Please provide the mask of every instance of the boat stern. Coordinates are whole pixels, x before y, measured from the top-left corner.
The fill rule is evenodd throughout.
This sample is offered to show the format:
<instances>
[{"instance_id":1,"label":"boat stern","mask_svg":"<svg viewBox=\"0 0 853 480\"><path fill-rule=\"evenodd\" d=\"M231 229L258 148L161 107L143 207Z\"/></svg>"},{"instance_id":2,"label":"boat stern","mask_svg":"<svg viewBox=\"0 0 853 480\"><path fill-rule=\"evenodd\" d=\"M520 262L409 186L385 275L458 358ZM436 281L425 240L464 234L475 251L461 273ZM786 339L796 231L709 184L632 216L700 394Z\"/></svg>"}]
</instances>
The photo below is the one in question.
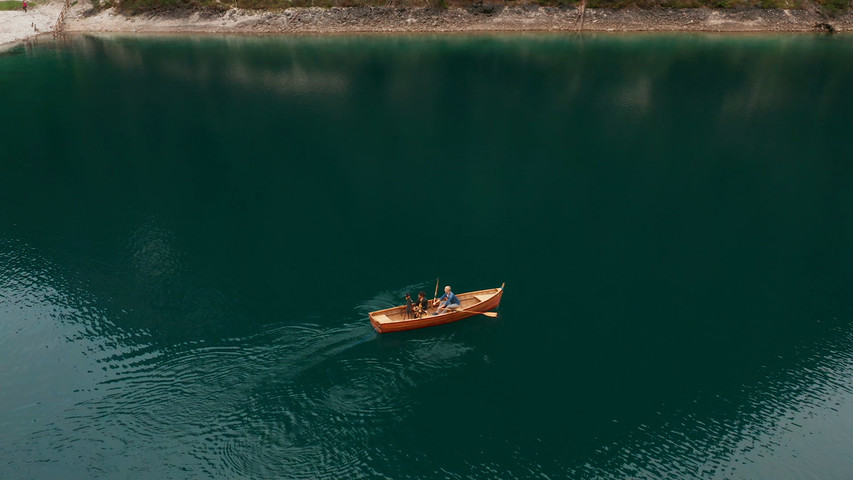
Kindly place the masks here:
<instances>
[{"instance_id":1,"label":"boat stern","mask_svg":"<svg viewBox=\"0 0 853 480\"><path fill-rule=\"evenodd\" d=\"M369 313L369 319L372 326L378 333L383 333L382 324L376 317L372 312L370 315Z\"/></svg>"}]
</instances>

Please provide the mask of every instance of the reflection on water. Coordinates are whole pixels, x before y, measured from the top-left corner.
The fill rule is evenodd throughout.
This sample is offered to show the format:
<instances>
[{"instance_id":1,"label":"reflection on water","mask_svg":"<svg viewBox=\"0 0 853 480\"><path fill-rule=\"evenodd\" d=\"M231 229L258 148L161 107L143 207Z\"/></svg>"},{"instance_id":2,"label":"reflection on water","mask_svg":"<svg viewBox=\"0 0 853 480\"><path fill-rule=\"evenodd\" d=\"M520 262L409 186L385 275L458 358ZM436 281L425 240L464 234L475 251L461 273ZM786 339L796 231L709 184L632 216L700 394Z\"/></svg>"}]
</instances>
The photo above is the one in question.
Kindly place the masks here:
<instances>
[{"instance_id":1,"label":"reflection on water","mask_svg":"<svg viewBox=\"0 0 853 480\"><path fill-rule=\"evenodd\" d=\"M77 37L0 59L27 81L0 75L0 120L39 127L4 136L0 200L18 207L0 209L0 446L5 478L772 478L846 478L853 441L853 336L850 299L853 229L847 206L853 203L846 137L850 119L850 39L815 37L534 36L137 39ZM474 317L448 326L380 336L368 325L367 312L402 303L404 292L433 291L436 271L459 292L508 284L499 318Z\"/></svg>"},{"instance_id":2,"label":"reflection on water","mask_svg":"<svg viewBox=\"0 0 853 480\"><path fill-rule=\"evenodd\" d=\"M239 37L218 39L212 44L209 38L201 38L192 42L199 50L195 52L168 50L153 58L140 53L138 40L119 37L101 36L97 40L90 37L71 37L74 53L90 61L102 57L129 72L144 75L156 74L173 80L204 85L215 80L225 80L231 88L250 90L262 90L266 93L285 97L342 95L348 88L348 82L345 76L331 72L319 65L317 53L300 49L290 49L283 58L279 53L268 53L259 48L257 39L247 41ZM214 51L229 58L228 62L215 61L213 57L199 53ZM163 41L155 38L148 41L155 43ZM98 41L104 37L109 41ZM251 53L247 55L247 46Z\"/></svg>"}]
</instances>

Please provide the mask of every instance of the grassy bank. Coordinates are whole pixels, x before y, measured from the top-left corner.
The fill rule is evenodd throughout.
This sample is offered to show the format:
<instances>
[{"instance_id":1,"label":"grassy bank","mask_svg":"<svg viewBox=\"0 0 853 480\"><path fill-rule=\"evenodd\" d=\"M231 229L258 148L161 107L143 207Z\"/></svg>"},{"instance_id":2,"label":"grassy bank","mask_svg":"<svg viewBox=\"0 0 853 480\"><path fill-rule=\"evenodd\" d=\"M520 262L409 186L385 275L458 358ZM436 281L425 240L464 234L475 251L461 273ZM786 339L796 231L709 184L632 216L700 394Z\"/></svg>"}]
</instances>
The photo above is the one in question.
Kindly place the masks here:
<instances>
[{"instance_id":1,"label":"grassy bank","mask_svg":"<svg viewBox=\"0 0 853 480\"><path fill-rule=\"evenodd\" d=\"M22 10L22 1L18 0L0 0L0 11L9 11ZM36 2L28 1L28 6L31 7L36 6Z\"/></svg>"}]
</instances>

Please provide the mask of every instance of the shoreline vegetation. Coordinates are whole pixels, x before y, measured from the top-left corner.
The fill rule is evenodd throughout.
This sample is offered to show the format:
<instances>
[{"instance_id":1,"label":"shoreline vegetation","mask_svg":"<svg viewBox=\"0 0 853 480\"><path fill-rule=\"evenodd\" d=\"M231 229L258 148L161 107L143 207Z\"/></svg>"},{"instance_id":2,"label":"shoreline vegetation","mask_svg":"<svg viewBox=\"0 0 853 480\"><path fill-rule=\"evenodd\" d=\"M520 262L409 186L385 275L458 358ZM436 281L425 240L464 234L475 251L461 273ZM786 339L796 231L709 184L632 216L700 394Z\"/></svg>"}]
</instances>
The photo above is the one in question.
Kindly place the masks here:
<instances>
[{"instance_id":1,"label":"shoreline vegetation","mask_svg":"<svg viewBox=\"0 0 853 480\"><path fill-rule=\"evenodd\" d=\"M741 10L750 9L773 10L806 10L815 7L828 16L835 16L853 8L853 0L493 0L489 1L483 0L89 0L96 9L102 7L115 7L122 12L131 14L152 11L174 10L211 11L225 12L232 8L272 11L298 7L345 8L360 7L425 8L445 9L458 8L477 11L483 14L493 13L503 7L564 7L619 10L629 8L652 9L686 9L705 8L721 10Z\"/></svg>"},{"instance_id":2,"label":"shoreline vegetation","mask_svg":"<svg viewBox=\"0 0 853 480\"><path fill-rule=\"evenodd\" d=\"M481 0L39 0L27 14L21 10L0 12L0 21L9 27L0 36L0 46L7 46L43 33L157 33L322 34L347 33L535 32L811 32L832 33L853 31L853 0L525 0L521 1Z\"/></svg>"},{"instance_id":3,"label":"shoreline vegetation","mask_svg":"<svg viewBox=\"0 0 853 480\"><path fill-rule=\"evenodd\" d=\"M452 0L83 0L87 5L77 5L77 12L69 12L66 32L235 33L395 33L583 31L606 32L808 32L834 33L853 31L853 0L842 0L846 6L826 7L811 0L629 0L642 3L643 7L625 0L584 0L561 3L565 0L510 1ZM761 2L790 5L792 8L762 8ZM700 1L732 6L724 8L711 8L699 5ZM667 7L673 5L698 5L694 8ZM117 2L97 6L97 2ZM599 5L621 5L616 8Z\"/></svg>"}]
</instances>

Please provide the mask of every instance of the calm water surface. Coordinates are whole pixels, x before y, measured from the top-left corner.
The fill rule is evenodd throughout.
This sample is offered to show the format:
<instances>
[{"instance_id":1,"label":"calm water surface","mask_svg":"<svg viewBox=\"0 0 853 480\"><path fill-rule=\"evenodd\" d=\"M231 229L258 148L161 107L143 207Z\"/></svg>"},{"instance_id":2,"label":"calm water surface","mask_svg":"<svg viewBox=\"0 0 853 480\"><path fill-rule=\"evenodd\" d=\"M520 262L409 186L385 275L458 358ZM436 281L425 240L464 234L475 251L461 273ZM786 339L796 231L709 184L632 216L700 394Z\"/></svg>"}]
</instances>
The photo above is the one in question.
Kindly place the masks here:
<instances>
[{"instance_id":1,"label":"calm water surface","mask_svg":"<svg viewBox=\"0 0 853 480\"><path fill-rule=\"evenodd\" d=\"M462 479L558 478L849 479L853 468L853 357L853 37L703 37L685 36L560 36L209 38L82 38L18 48L0 57L0 478L58 478L439 478ZM459 292L508 284L499 316L380 337L369 326L366 312L400 303L405 291L433 290L436 276Z\"/></svg>"}]
</instances>

